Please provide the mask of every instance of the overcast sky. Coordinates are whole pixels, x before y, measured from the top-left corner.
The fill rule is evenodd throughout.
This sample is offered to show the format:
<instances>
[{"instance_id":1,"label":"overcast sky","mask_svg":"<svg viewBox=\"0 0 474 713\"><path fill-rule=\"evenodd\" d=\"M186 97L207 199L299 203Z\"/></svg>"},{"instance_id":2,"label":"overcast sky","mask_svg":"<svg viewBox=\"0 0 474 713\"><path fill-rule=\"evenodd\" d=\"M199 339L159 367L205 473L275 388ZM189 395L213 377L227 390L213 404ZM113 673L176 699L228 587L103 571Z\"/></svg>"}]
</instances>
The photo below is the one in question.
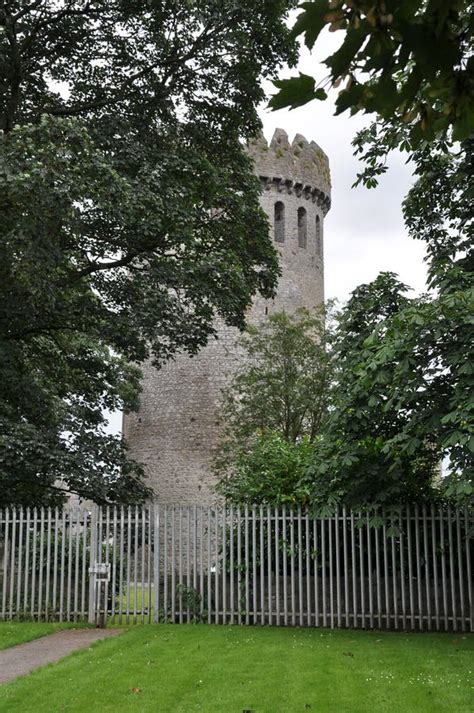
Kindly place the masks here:
<instances>
[{"instance_id":1,"label":"overcast sky","mask_svg":"<svg viewBox=\"0 0 474 713\"><path fill-rule=\"evenodd\" d=\"M296 133L302 134L310 141L315 140L329 157L332 179L332 207L325 220L325 281L326 297L345 301L356 286L374 279L379 272L388 270L398 273L401 279L418 293L424 291L426 274L423 244L408 237L403 224L401 204L412 183L410 167L405 164L406 155L396 154L391 157L389 171L381 180L377 188L368 190L364 187L350 188L362 164L353 156L351 140L359 129L369 125L370 117L366 115L350 117L348 113L335 117L333 96L325 101L314 101L297 109L272 112L263 107L260 112L267 140L271 139L275 128L280 127L286 130L291 141ZM323 79L328 72L320 62L338 47L342 34L325 32L318 40L318 52L312 54L305 48L301 50L301 58L297 69L281 72L282 77L294 75L299 71ZM270 95L276 91L269 82L264 88Z\"/></svg>"}]
</instances>

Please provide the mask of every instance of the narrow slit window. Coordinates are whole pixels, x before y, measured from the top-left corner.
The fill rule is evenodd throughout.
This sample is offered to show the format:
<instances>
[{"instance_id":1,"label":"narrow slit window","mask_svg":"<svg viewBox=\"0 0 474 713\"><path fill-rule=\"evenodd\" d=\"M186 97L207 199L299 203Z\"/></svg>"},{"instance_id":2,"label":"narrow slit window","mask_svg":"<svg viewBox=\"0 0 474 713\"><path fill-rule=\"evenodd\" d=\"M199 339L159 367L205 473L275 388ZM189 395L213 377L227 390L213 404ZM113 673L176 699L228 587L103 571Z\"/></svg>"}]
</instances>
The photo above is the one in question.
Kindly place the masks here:
<instances>
[{"instance_id":1,"label":"narrow slit window","mask_svg":"<svg viewBox=\"0 0 474 713\"><path fill-rule=\"evenodd\" d=\"M274 233L275 241L278 242L283 243L285 239L285 207L282 201L277 201L274 206Z\"/></svg>"},{"instance_id":2,"label":"narrow slit window","mask_svg":"<svg viewBox=\"0 0 474 713\"><path fill-rule=\"evenodd\" d=\"M316 251L320 256L322 249L321 228L321 221L319 215L317 215L316 218Z\"/></svg>"},{"instance_id":3,"label":"narrow slit window","mask_svg":"<svg viewBox=\"0 0 474 713\"><path fill-rule=\"evenodd\" d=\"M298 241L299 247L306 248L307 242L307 213L305 208L301 207L298 210L297 218L298 216Z\"/></svg>"}]
</instances>

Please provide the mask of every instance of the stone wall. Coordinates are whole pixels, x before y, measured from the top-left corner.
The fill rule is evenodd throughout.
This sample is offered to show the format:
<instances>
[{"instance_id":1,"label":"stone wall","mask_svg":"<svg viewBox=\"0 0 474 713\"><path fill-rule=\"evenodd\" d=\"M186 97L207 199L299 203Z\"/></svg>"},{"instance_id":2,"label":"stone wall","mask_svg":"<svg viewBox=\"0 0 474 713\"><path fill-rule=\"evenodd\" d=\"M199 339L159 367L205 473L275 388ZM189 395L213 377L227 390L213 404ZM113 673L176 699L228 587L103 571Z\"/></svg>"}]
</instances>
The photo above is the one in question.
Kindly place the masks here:
<instances>
[{"instance_id":1,"label":"stone wall","mask_svg":"<svg viewBox=\"0 0 474 713\"><path fill-rule=\"evenodd\" d=\"M144 366L143 388L139 412L124 417L124 434L134 458L144 463L149 483L154 488L158 501L165 503L210 505L217 499L213 489L214 482L209 467L212 452L218 441L220 429L216 413L221 391L235 371L241 358L237 344L239 330L218 324L218 340L213 340L194 357L179 355L158 372L149 364ZM294 312L298 307L315 308L324 301L324 255L323 222L330 205L330 177L327 157L314 142L309 143L298 134L290 146L285 132L278 128L269 147L262 137L249 146L263 187L261 203L269 218L274 239L274 207L277 200L284 204L285 240L275 244L280 254L282 273L276 298L268 301L257 295L248 316L248 323L257 323L276 311ZM302 247L299 240L298 211L302 207L306 212L306 246ZM317 234L317 216L320 221L319 240Z\"/></svg>"}]
</instances>

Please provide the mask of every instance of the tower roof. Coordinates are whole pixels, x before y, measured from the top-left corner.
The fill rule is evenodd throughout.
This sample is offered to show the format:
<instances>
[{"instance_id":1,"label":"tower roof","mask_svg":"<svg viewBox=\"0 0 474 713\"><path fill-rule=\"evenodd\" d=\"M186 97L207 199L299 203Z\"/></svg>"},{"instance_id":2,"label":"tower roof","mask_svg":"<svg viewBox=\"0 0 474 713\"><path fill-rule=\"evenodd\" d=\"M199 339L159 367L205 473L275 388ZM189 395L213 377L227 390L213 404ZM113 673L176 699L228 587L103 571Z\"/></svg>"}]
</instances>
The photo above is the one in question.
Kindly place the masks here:
<instances>
[{"instance_id":1,"label":"tower roof","mask_svg":"<svg viewBox=\"0 0 474 713\"><path fill-rule=\"evenodd\" d=\"M283 129L277 127L269 145L262 134L249 143L248 149L255 162L256 172L263 178L288 180L310 186L322 192L329 198L331 190L329 163L328 158L321 148L313 141L309 142L302 134L296 134L290 145L287 132Z\"/></svg>"}]
</instances>

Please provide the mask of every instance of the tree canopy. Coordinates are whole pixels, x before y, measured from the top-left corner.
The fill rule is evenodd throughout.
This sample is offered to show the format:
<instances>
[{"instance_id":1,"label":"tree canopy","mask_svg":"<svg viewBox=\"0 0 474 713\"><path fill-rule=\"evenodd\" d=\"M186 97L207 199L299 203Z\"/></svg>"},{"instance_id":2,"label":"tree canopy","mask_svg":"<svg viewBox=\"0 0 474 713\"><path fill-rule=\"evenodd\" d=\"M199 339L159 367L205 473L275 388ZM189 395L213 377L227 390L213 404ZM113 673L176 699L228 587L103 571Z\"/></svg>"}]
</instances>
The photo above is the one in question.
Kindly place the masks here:
<instances>
[{"instance_id":1,"label":"tree canopy","mask_svg":"<svg viewBox=\"0 0 474 713\"><path fill-rule=\"evenodd\" d=\"M313 443L320 433L327 416L333 370L333 364L328 345L330 334L330 319L325 320L323 310L313 313L301 308L293 315L283 312L273 314L258 326L249 327L242 339L242 365L223 394L219 420L222 427L222 437L215 456L214 469L219 479L218 492L233 502L294 502L297 496L298 486L309 463Z\"/></svg>"},{"instance_id":2,"label":"tree canopy","mask_svg":"<svg viewBox=\"0 0 474 713\"><path fill-rule=\"evenodd\" d=\"M0 290L0 475L2 502L45 503L64 496L54 485L61 477L65 488L105 502L141 499L148 491L139 483L141 467L128 462L120 439L106 435L103 408L134 408L138 394L138 372L130 365L151 357L158 366L178 350L197 351L213 333L215 315L240 328L254 292L272 296L277 281L278 264L258 198L260 188L242 142L260 128L255 106L263 99L260 79L274 74L281 63L295 61L294 45L284 20L293 3L222 0L189 1L71 0L56 2L3 2L0 11L0 204L1 271Z\"/></svg>"},{"instance_id":3,"label":"tree canopy","mask_svg":"<svg viewBox=\"0 0 474 713\"><path fill-rule=\"evenodd\" d=\"M301 11L293 27L294 37L302 35L306 46L312 50L324 28L344 35L339 49L323 61L330 73L319 80L306 74L274 82L279 91L269 103L274 110L287 106L297 107L315 99L325 100L328 87L337 88L336 114L349 110L353 114L359 112L375 112L383 120L399 120L407 125L412 146L417 146L423 141L452 132L454 140L464 140L474 129L474 59L472 52L474 6L470 0L315 0L300 4Z\"/></svg>"}]
</instances>

